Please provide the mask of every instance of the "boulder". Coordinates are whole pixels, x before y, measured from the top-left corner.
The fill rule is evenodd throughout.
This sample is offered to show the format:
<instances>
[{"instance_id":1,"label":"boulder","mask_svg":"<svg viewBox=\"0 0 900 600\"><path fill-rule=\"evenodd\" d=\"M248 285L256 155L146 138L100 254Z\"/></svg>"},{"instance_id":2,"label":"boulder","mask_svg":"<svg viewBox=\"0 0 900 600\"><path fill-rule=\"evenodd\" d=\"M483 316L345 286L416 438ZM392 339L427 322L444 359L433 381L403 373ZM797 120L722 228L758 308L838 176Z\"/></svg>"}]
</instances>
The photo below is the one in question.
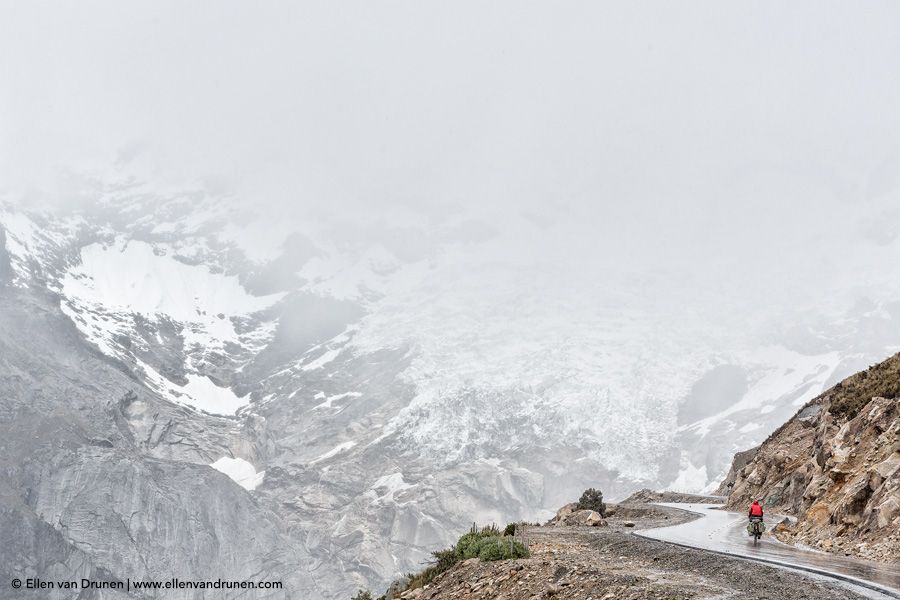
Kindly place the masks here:
<instances>
[{"instance_id":1,"label":"boulder","mask_svg":"<svg viewBox=\"0 0 900 600\"><path fill-rule=\"evenodd\" d=\"M577 508L577 503L569 503L560 508L557 512L555 519L557 521L563 520L575 512Z\"/></svg>"},{"instance_id":2,"label":"boulder","mask_svg":"<svg viewBox=\"0 0 900 600\"><path fill-rule=\"evenodd\" d=\"M606 521L600 516L600 514L594 511L590 511L590 514L585 517L585 524L592 527L603 526L607 525Z\"/></svg>"},{"instance_id":3,"label":"boulder","mask_svg":"<svg viewBox=\"0 0 900 600\"><path fill-rule=\"evenodd\" d=\"M600 514L595 511L589 510L580 510L570 514L562 520L562 524L569 526L589 526L591 527L606 526L607 524Z\"/></svg>"}]
</instances>

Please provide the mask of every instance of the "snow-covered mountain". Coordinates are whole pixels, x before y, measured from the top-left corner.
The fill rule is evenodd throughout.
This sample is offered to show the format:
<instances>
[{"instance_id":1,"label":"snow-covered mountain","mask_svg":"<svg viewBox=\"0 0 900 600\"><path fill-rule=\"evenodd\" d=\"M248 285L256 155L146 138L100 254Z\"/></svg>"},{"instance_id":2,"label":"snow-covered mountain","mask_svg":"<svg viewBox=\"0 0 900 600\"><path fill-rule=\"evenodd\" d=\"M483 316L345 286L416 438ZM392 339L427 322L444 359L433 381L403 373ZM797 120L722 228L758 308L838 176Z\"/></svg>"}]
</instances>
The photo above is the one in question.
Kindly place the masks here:
<instances>
[{"instance_id":1,"label":"snow-covered mountain","mask_svg":"<svg viewBox=\"0 0 900 600\"><path fill-rule=\"evenodd\" d=\"M555 223L526 214L505 215L501 229L462 211L439 219L405 212L373 236L369 221L303 221L252 210L200 189L164 193L134 182L96 188L86 204L39 210L10 202L0 209L0 274L8 303L43 297L61 321L71 321L91 358L127 375L114 389L134 394L120 404L121 423L139 460L161 460L224 473L235 483L229 494L250 499L247 510L269 530L277 551L299 562L310 594L337 598L361 586L376 587L411 569L473 521L538 520L588 486L601 487L613 499L645 486L697 491L712 488L725 473L733 453L758 443L810 398L851 373L900 349L900 282L891 271L900 258L898 233L871 229L872 213L860 219L835 268L831 256L805 256L802 235L771 264L772 287L765 288L766 269L747 286L735 273L742 265L714 262L701 274L680 263L633 262L626 249L595 243L578 222ZM43 496L30 508L52 526L80 507L78 498ZM130 568L91 545L86 531L70 525L57 530L112 573ZM563 247L584 262L560 262L551 249ZM46 400L70 411L62 397ZM282 561L265 567L276 574Z\"/></svg>"}]
</instances>

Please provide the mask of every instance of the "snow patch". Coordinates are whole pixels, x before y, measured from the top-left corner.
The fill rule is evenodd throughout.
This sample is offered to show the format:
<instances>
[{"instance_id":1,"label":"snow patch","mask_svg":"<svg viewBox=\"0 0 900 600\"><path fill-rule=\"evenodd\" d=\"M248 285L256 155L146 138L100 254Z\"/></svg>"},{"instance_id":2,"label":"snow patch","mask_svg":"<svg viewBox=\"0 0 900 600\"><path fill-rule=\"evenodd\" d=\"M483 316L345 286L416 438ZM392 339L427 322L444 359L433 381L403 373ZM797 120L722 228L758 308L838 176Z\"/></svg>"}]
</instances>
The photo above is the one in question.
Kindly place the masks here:
<instances>
[{"instance_id":1,"label":"snow patch","mask_svg":"<svg viewBox=\"0 0 900 600\"><path fill-rule=\"evenodd\" d=\"M802 405L823 392L830 377L842 360L841 353L833 352L811 356L798 353L779 346L770 346L751 353L746 362L750 365L757 365L764 376L751 384L750 389L741 399L722 412L681 428L703 436L709 433L714 425L741 411L757 411L756 407L770 405L772 400L794 395L792 405ZM787 369L771 367L792 365Z\"/></svg>"},{"instance_id":2,"label":"snow patch","mask_svg":"<svg viewBox=\"0 0 900 600\"><path fill-rule=\"evenodd\" d=\"M207 377L195 374L187 374L188 383L183 386L177 385L166 378L145 362L135 358L135 363L143 372L148 384L165 398L174 403L205 411L211 414L232 416L241 408L248 405L250 400L250 394L239 398L229 387L220 387Z\"/></svg>"},{"instance_id":3,"label":"snow patch","mask_svg":"<svg viewBox=\"0 0 900 600\"><path fill-rule=\"evenodd\" d=\"M213 468L225 474L246 490L253 491L262 483L265 475L265 470L257 472L251 463L241 458L235 458L223 457L209 465Z\"/></svg>"},{"instance_id":4,"label":"snow patch","mask_svg":"<svg viewBox=\"0 0 900 600\"><path fill-rule=\"evenodd\" d=\"M346 398L354 398L362 396L362 394L358 392L348 392L340 394L334 395L326 398L325 401L313 407L311 410L327 408L333 408L333 402ZM323 393L320 397L317 393L315 399L325 398Z\"/></svg>"},{"instance_id":5,"label":"snow patch","mask_svg":"<svg viewBox=\"0 0 900 600\"><path fill-rule=\"evenodd\" d=\"M52 259L69 240L83 223L82 219L73 217L54 222L55 230L37 224L28 214L16 212L0 211L0 226L5 232L5 248L9 256L14 275L13 283L18 286L25 286L30 278L33 264L42 269L47 268Z\"/></svg>"},{"instance_id":6,"label":"snow patch","mask_svg":"<svg viewBox=\"0 0 900 600\"><path fill-rule=\"evenodd\" d=\"M187 374L188 384L179 388L186 396L179 399L193 407L213 414L226 415L233 415L241 408L249 404L249 394L239 398L230 388L217 386L210 378L194 374Z\"/></svg>"},{"instance_id":7,"label":"snow patch","mask_svg":"<svg viewBox=\"0 0 900 600\"><path fill-rule=\"evenodd\" d=\"M187 265L169 256L161 255L149 244L142 242L130 242L119 248L92 244L81 249L81 265L69 271L63 281L63 293L69 298L93 306L98 306L151 316L161 313L183 323L203 323L222 340L235 337L234 330L226 316L249 314L269 307L284 295L278 294L260 297L252 296L240 284L237 277L213 272L202 266Z\"/></svg>"},{"instance_id":8,"label":"snow patch","mask_svg":"<svg viewBox=\"0 0 900 600\"><path fill-rule=\"evenodd\" d=\"M681 468L676 479L667 487L673 491L687 493L696 493L701 491L709 484L709 480L706 466L697 467L687 459L682 457Z\"/></svg>"},{"instance_id":9,"label":"snow patch","mask_svg":"<svg viewBox=\"0 0 900 600\"><path fill-rule=\"evenodd\" d=\"M350 441L339 444L331 450L321 455L315 459L310 462L310 464L314 464L328 459L337 455L350 449L356 445L356 441Z\"/></svg>"},{"instance_id":10,"label":"snow patch","mask_svg":"<svg viewBox=\"0 0 900 600\"><path fill-rule=\"evenodd\" d=\"M118 337L134 338L135 314L160 322L164 320L178 322L185 349L190 353L203 353L211 350L226 352L229 342L256 351L274 336L275 324L271 322L255 323L255 327L237 333L234 323L248 315L270 307L285 295L252 296L243 288L237 277L210 270L207 266L185 264L171 255L172 249L133 241L108 247L98 243L80 248L81 264L67 271L60 281L61 307L87 339L108 355L127 359L129 353L121 348ZM232 414L245 403L228 390L214 385L205 378L189 374L189 383L181 392L187 394L189 405L218 414ZM186 365L188 371L194 370L189 359ZM157 387L168 388L168 382Z\"/></svg>"},{"instance_id":11,"label":"snow patch","mask_svg":"<svg viewBox=\"0 0 900 600\"><path fill-rule=\"evenodd\" d=\"M343 349L339 348L327 351L314 360L302 366L302 370L309 371L318 369L331 362L340 354Z\"/></svg>"}]
</instances>

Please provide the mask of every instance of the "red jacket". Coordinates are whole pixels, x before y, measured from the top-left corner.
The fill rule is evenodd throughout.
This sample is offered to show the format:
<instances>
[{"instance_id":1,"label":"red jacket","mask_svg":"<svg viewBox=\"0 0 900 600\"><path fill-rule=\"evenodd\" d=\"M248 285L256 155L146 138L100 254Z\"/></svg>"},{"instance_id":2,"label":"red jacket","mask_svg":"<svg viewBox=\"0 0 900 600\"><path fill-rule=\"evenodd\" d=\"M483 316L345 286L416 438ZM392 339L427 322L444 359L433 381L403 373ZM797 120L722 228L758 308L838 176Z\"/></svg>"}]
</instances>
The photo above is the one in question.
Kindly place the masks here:
<instances>
[{"instance_id":1,"label":"red jacket","mask_svg":"<svg viewBox=\"0 0 900 600\"><path fill-rule=\"evenodd\" d=\"M757 502L759 501L754 501L751 506L749 512L749 516L754 517L763 517L763 510L762 506Z\"/></svg>"}]
</instances>

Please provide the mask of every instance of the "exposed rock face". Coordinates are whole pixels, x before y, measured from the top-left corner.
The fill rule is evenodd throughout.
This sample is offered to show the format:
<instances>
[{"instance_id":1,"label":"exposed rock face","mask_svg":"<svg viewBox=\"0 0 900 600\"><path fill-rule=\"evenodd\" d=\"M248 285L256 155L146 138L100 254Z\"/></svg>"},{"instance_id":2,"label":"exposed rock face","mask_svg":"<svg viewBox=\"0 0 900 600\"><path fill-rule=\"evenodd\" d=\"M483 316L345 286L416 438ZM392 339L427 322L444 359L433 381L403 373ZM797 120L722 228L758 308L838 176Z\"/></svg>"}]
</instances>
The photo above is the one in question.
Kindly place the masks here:
<instances>
[{"instance_id":1,"label":"exposed rock face","mask_svg":"<svg viewBox=\"0 0 900 600\"><path fill-rule=\"evenodd\" d=\"M758 448L750 461L734 467L734 486L728 501L729 508L743 510L753 499L761 499L769 510L798 516L798 523L793 526L778 526L777 531L781 537L809 544L819 548L884 561L900 561L900 399L875 397L863 403L858 397L873 390L891 390L900 379L900 354L883 363L848 379L810 403Z\"/></svg>"},{"instance_id":2,"label":"exposed rock face","mask_svg":"<svg viewBox=\"0 0 900 600\"><path fill-rule=\"evenodd\" d=\"M12 276L12 269L9 255L6 249L6 233L4 227L0 224L0 284L6 281Z\"/></svg>"},{"instance_id":3,"label":"exposed rock face","mask_svg":"<svg viewBox=\"0 0 900 600\"><path fill-rule=\"evenodd\" d=\"M746 466L756 455L758 448L751 448L751 449L736 453L733 460L730 468L725 478L715 492L721 495L729 495L735 484L738 472Z\"/></svg>"},{"instance_id":4,"label":"exposed rock face","mask_svg":"<svg viewBox=\"0 0 900 600\"><path fill-rule=\"evenodd\" d=\"M156 398L115 363L99 357L85 345L68 320L54 306L53 298L29 290L0 287L0 442L0 576L5 583L13 578L123 580L127 577L163 580L172 577L195 580L214 579L227 573L236 580L283 580L284 590L258 593L259 598L314 597L320 595L310 577L296 565L313 564L303 546L285 536L283 522L226 476L208 467L209 456L238 450L244 444L242 428L228 420L199 415L184 420L179 411L187 410ZM221 593L175 590L167 598L219 598ZM4 588L3 598L34 598L35 590ZM127 597L117 591L87 592L78 597L88 599ZM71 598L71 593L55 589L40 597Z\"/></svg>"}]
</instances>

